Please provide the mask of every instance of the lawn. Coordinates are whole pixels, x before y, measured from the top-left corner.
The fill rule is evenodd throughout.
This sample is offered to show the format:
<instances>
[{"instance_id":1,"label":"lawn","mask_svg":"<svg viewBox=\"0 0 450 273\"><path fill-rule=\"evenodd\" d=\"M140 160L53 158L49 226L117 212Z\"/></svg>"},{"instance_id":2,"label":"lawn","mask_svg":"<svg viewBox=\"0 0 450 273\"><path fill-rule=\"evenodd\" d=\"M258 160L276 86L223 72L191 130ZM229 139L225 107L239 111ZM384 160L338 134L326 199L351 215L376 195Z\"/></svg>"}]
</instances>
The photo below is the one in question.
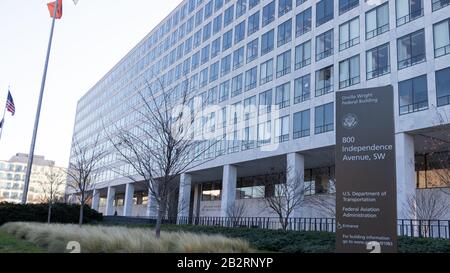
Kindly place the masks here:
<instances>
[{"instance_id":1,"label":"lawn","mask_svg":"<svg viewBox=\"0 0 450 273\"><path fill-rule=\"evenodd\" d=\"M45 250L34 245L34 244L27 242L23 240L17 239L13 236L6 233L2 231L0 231L0 253L41 253L45 252Z\"/></svg>"}]
</instances>

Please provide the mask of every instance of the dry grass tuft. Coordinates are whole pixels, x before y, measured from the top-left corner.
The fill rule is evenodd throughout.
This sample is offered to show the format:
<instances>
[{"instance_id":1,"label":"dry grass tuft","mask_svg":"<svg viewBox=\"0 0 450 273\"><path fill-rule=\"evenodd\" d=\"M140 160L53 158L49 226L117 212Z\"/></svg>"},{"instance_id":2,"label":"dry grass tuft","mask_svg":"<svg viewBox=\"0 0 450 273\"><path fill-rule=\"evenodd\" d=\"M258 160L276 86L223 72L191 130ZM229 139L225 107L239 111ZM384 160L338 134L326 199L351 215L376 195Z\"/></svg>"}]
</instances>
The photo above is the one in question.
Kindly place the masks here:
<instances>
[{"instance_id":1,"label":"dry grass tuft","mask_svg":"<svg viewBox=\"0 0 450 273\"><path fill-rule=\"evenodd\" d=\"M181 232L162 232L159 240L155 238L153 229L100 226L91 226L87 225L80 228L76 225L54 224L47 224L20 222L8 223L0 227L1 230L18 238L28 241L48 250L48 252L57 253L69 252L66 248L68 242L73 241L79 242L81 246L81 252L86 253L247 253L253 251L250 247L247 241L239 239L232 239L217 235L212 235L196 234Z\"/></svg>"}]
</instances>

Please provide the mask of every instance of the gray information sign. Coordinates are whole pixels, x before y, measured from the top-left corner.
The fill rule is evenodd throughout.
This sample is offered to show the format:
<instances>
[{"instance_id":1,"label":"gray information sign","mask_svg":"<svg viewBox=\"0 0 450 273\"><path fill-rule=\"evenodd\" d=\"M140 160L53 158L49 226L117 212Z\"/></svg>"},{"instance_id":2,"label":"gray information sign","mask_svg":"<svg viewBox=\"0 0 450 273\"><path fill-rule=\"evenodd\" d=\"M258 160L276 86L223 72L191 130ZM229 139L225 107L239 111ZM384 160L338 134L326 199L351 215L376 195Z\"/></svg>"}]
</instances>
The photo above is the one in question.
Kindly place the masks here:
<instances>
[{"instance_id":1,"label":"gray information sign","mask_svg":"<svg viewBox=\"0 0 450 273\"><path fill-rule=\"evenodd\" d=\"M395 139L393 99L393 89L391 85L386 87L372 88L358 90L337 92L336 97L336 214L336 252L364 253L375 252L397 252L397 238L396 221L397 217L395 151Z\"/></svg>"}]
</instances>

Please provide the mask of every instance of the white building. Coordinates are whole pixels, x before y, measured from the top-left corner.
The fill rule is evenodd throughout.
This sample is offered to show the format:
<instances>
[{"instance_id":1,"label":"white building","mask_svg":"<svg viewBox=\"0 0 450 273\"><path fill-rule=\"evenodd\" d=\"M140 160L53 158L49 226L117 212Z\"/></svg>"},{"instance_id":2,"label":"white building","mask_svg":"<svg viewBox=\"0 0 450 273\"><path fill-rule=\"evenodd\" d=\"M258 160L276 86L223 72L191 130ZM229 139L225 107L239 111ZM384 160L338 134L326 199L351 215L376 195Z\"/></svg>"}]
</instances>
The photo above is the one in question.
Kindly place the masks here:
<instances>
[{"instance_id":1,"label":"white building","mask_svg":"<svg viewBox=\"0 0 450 273\"><path fill-rule=\"evenodd\" d=\"M262 205L264 183L258 178L274 173L283 173L290 166L290 170L305 174L302 181L309 189L308 198L334 198L334 166L335 124L334 109L335 91L390 85L394 87L395 107L398 209L398 218L410 217L404 209L406 200L421 188L442 186L446 184L432 175L443 167L436 165L434 148L427 144L430 139L448 143L450 139L450 0L394 0L388 1L334 0L185 0L155 28L88 92L78 103L74 133L74 137L80 142L88 142L100 133L103 146L111 148L102 131L104 119L119 124L133 124L133 117L129 111L138 101L136 90L143 89L147 80L154 87L159 79L175 92L184 84L190 88L195 96L209 95L210 103L224 107L230 105L271 105L279 109L277 118L261 121L261 112L255 112L256 122L231 136L225 147L216 148L214 158L182 175L179 179L191 185L191 190L181 190L179 198L191 205L181 216L227 216L226 207L237 202L245 202L247 216L269 216L274 215ZM108 215L115 213L128 216L152 216L147 195L142 187L106 169L96 181L92 206ZM306 217L328 216L315 206L305 206L297 216ZM113 154L102 162L106 166L118 163ZM440 145L439 152L447 156L450 149L449 145ZM276 148L267 149L266 142L276 144ZM273 133L266 138L262 136L265 129ZM125 164L122 169L132 171ZM253 134L255 141L250 141Z\"/></svg>"},{"instance_id":2,"label":"white building","mask_svg":"<svg viewBox=\"0 0 450 273\"><path fill-rule=\"evenodd\" d=\"M0 160L0 202L5 202L20 203L22 199L23 190L28 160L28 154L18 153L9 160ZM46 189L49 189L48 182L49 177L53 174L53 177L60 177L60 180L65 181L66 174L63 168L55 166L55 161L47 160L44 156L34 155L33 164L27 201L29 203L38 203L45 202L46 197ZM65 188L65 183L58 183L61 184L59 190L61 198Z\"/></svg>"}]
</instances>

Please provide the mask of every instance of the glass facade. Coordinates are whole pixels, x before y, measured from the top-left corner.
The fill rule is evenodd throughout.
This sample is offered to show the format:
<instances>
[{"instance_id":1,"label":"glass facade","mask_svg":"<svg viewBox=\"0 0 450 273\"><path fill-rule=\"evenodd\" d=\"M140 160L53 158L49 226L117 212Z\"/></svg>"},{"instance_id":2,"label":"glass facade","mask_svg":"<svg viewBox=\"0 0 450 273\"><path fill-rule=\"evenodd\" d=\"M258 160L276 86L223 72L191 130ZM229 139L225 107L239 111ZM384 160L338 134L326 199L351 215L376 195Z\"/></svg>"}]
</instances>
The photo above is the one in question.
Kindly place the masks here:
<instances>
[{"instance_id":1,"label":"glass facade","mask_svg":"<svg viewBox=\"0 0 450 273\"><path fill-rule=\"evenodd\" d=\"M450 36L448 15L450 7L447 1L416 1L408 0L380 1L380 4L371 5L366 1L344 0L231 0L215 1L193 0L183 9L181 5L153 30L87 93L78 103L73 137L82 142L88 142L98 135L103 139L102 145L110 149L102 120L112 121L106 129L112 129L114 124L136 126L136 118L128 110L139 106L140 99L136 92L149 89L155 94L161 91L161 85L177 94L186 86L193 99L207 93L208 104L220 104L215 114L216 128L223 125L219 112L226 106L245 102L258 105L255 124L246 126L240 130L229 130L230 139L249 139L252 134L258 145L232 144L231 148L215 148L220 155L247 149L254 149L271 141L283 142L327 133L334 134L334 92L347 88L393 84L395 92L397 117L428 109L428 104L443 108L450 104L449 77ZM273 109L272 105L287 111L275 119L264 120L262 116ZM106 170L99 177L97 182L109 181L118 177L116 172ZM106 166L117 164L115 156L109 155L101 163ZM130 170L125 164L121 169Z\"/></svg>"}]
</instances>

